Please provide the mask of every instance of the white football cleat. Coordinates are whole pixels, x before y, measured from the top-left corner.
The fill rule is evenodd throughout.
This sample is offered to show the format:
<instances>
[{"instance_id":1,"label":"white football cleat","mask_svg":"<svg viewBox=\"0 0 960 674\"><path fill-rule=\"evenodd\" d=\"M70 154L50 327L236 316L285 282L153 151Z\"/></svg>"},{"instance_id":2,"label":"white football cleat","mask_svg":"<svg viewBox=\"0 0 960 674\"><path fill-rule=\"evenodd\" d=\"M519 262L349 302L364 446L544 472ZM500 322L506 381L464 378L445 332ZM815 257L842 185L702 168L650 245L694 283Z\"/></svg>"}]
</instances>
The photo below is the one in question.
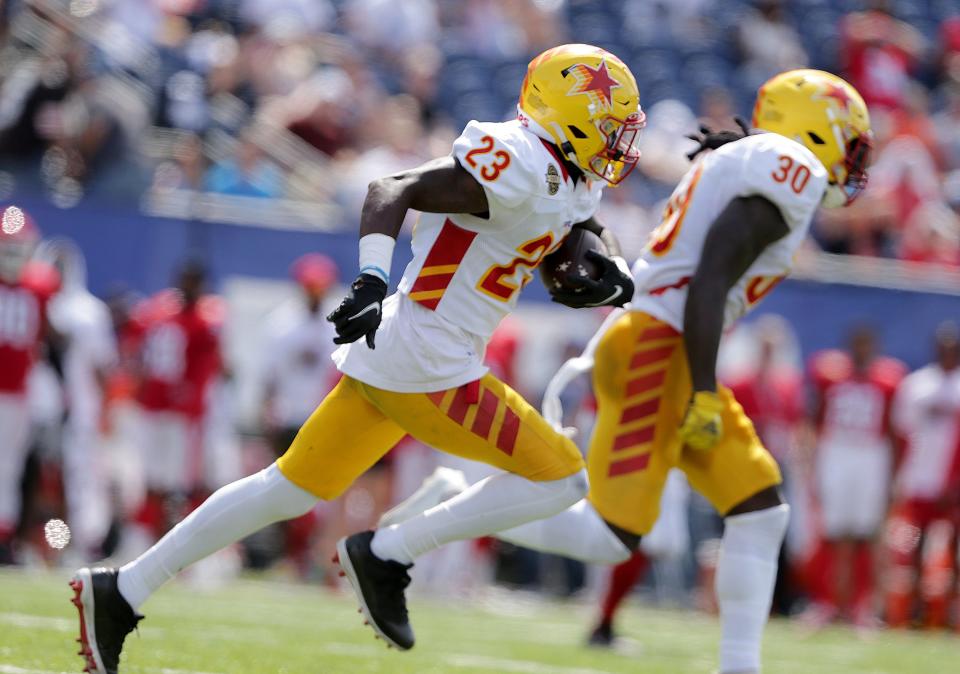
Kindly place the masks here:
<instances>
[{"instance_id":1,"label":"white football cleat","mask_svg":"<svg viewBox=\"0 0 960 674\"><path fill-rule=\"evenodd\" d=\"M452 468L438 467L431 475L426 478L418 490L409 497L382 515L378 522L378 528L384 528L403 522L412 518L466 490L469 486L463 472Z\"/></svg>"}]
</instances>

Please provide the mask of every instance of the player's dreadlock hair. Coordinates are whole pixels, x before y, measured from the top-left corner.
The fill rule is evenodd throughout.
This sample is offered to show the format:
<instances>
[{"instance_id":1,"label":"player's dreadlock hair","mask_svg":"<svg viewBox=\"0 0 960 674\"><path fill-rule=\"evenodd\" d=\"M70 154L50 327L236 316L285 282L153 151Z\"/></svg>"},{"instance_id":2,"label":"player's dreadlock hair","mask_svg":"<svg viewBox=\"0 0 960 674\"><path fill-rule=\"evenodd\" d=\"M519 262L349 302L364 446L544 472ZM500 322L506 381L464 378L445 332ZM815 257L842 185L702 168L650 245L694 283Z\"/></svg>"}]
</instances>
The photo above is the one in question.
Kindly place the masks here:
<instances>
[{"instance_id":1,"label":"player's dreadlock hair","mask_svg":"<svg viewBox=\"0 0 960 674\"><path fill-rule=\"evenodd\" d=\"M733 119L740 128L742 132L728 130L715 132L705 125L700 125L699 130L699 134L691 134L686 137L696 141L699 145L697 148L686 155L691 161L701 153L707 150L714 150L728 143L736 141L750 135L750 129L747 123L742 117L737 116Z\"/></svg>"}]
</instances>

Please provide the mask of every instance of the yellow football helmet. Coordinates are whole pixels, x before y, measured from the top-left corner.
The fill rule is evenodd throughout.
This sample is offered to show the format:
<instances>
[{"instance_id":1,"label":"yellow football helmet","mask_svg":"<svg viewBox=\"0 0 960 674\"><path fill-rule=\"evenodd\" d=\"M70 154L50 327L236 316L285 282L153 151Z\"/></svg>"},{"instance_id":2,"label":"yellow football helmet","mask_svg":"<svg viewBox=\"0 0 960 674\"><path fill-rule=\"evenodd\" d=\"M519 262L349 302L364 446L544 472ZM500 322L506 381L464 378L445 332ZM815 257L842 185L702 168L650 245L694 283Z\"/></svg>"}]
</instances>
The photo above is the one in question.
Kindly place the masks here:
<instances>
[{"instance_id":1,"label":"yellow football helmet","mask_svg":"<svg viewBox=\"0 0 960 674\"><path fill-rule=\"evenodd\" d=\"M847 205L855 199L867 184L866 170L872 145L872 137L868 110L862 98L855 88L839 77L827 72L809 69L800 69L782 73L772 78L759 88L753 114L752 127L780 134L803 144L819 159L828 172L830 183L823 204L830 207Z\"/></svg>"},{"instance_id":2,"label":"yellow football helmet","mask_svg":"<svg viewBox=\"0 0 960 674\"><path fill-rule=\"evenodd\" d=\"M634 168L640 155L636 145L638 133L645 123L645 116L639 105L639 91L634 77L627 66L616 56L598 47L582 44L567 44L545 51L530 62L521 90L519 104L521 121L533 120L551 137L564 156L591 177L596 176L612 185L620 183Z\"/></svg>"}]
</instances>

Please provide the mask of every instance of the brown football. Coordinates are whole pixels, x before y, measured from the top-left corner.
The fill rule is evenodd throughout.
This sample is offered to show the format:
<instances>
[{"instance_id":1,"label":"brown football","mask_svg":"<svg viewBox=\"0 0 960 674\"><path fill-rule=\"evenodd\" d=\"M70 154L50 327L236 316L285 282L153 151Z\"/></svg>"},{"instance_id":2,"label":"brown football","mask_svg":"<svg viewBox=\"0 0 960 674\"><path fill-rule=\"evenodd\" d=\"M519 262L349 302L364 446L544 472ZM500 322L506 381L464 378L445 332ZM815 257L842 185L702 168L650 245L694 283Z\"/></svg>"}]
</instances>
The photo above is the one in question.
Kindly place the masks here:
<instances>
[{"instance_id":1,"label":"brown football","mask_svg":"<svg viewBox=\"0 0 960 674\"><path fill-rule=\"evenodd\" d=\"M592 232L581 227L574 227L558 248L544 258L539 267L542 281L548 290L552 291L564 288L569 289L573 287L568 281L569 276L585 276L598 281L601 272L596 265L585 257L590 249L607 256L608 251L600 238Z\"/></svg>"}]
</instances>

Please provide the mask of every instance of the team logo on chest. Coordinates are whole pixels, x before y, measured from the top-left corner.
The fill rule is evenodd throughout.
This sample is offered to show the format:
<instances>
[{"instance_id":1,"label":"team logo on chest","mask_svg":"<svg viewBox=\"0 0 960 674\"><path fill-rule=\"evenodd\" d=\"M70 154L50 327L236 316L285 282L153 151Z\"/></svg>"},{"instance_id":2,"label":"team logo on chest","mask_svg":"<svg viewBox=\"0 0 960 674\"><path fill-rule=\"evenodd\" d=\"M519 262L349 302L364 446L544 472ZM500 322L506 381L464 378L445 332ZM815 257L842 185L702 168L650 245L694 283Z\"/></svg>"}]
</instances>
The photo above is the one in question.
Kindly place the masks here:
<instances>
[{"instance_id":1,"label":"team logo on chest","mask_svg":"<svg viewBox=\"0 0 960 674\"><path fill-rule=\"evenodd\" d=\"M547 186L548 192L551 196L557 194L560 188L561 180L558 170L554 164L548 164L545 178Z\"/></svg>"}]
</instances>

